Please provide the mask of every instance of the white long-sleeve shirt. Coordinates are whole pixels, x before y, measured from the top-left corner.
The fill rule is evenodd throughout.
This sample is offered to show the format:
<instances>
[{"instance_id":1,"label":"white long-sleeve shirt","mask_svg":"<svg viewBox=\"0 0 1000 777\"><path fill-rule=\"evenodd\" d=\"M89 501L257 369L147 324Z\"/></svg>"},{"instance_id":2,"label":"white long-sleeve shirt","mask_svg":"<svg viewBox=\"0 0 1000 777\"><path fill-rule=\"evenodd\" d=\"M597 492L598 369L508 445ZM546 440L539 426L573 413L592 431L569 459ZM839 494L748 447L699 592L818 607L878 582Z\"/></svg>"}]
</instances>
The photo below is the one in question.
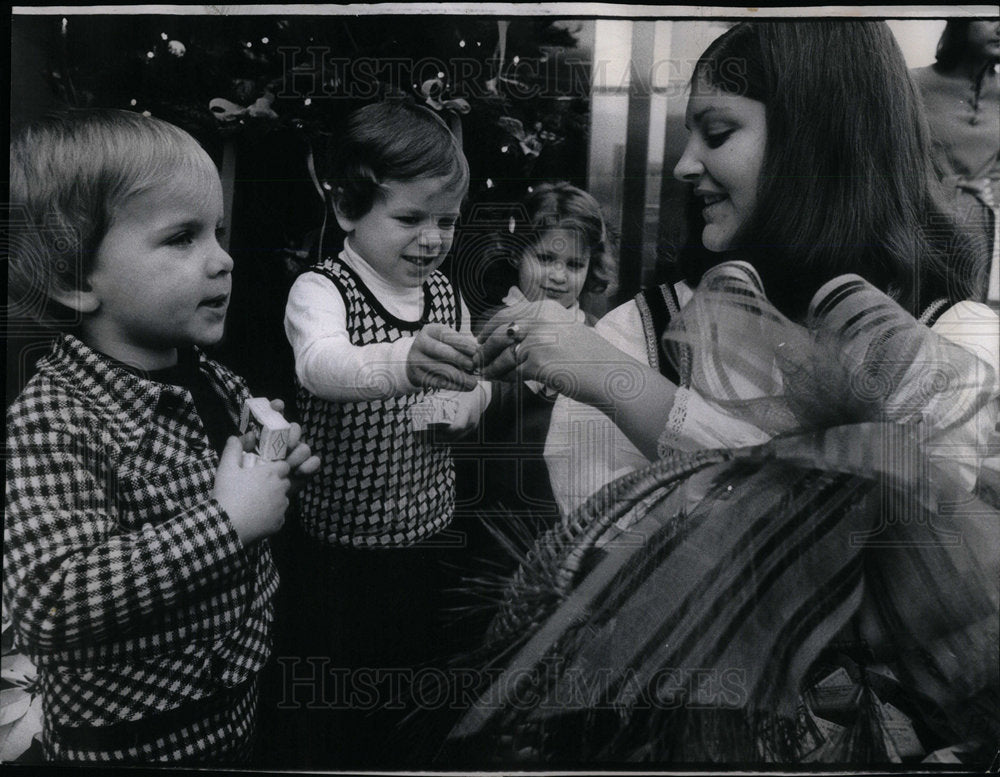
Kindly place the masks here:
<instances>
[{"instance_id":1,"label":"white long-sleeve shirt","mask_svg":"<svg viewBox=\"0 0 1000 777\"><path fill-rule=\"evenodd\" d=\"M392 342L357 346L352 343L347 328L347 312L343 298L333 282L318 273L305 273L296 280L289 293L284 320L285 331L294 353L296 375L301 385L311 393L325 400L342 402L370 400L375 396L400 396L420 391L407 377L407 361L414 337L404 337ZM402 288L389 283L355 252L346 240L339 258L355 272L388 313L405 321L419 321L423 312L424 296L422 287ZM474 401L487 405L491 394L489 382L480 382L473 392L447 392L463 401ZM461 332L471 333L470 314L463 300Z\"/></svg>"},{"instance_id":2,"label":"white long-sleeve shirt","mask_svg":"<svg viewBox=\"0 0 1000 777\"><path fill-rule=\"evenodd\" d=\"M544 453L554 496L562 514L568 514L602 486L627 473L651 463L601 410L560 395L553 408ZM614 346L643 364L647 363L646 345L638 305L632 300L608 312L594 327L595 331Z\"/></svg>"}]
</instances>

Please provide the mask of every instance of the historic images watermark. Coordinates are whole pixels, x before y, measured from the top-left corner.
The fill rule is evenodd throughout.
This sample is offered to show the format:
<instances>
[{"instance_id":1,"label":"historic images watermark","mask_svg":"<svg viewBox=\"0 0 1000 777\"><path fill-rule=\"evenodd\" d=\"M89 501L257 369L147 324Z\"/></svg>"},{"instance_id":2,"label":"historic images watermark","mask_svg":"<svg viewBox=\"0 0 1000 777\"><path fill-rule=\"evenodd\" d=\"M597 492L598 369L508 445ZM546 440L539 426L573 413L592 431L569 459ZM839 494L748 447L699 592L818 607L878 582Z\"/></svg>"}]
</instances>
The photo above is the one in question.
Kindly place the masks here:
<instances>
[{"instance_id":1,"label":"historic images watermark","mask_svg":"<svg viewBox=\"0 0 1000 777\"><path fill-rule=\"evenodd\" d=\"M547 99L589 99L598 83L601 89L645 96L653 94L680 97L686 93L695 60L688 58L656 59L647 70L633 66L623 71L619 63L608 60L591 61L574 52L561 50L536 57L516 57L507 63L496 58L455 57L451 58L425 57L418 59L403 57L343 57L328 46L285 46L277 48L282 60L284 76L276 86L275 96L280 99L376 99L386 92L407 92L430 80L439 80L456 88L455 97L484 98L496 93L500 83L505 97L512 100ZM716 81L732 94L745 94L748 88L745 60L731 58L705 66L719 71Z\"/></svg>"},{"instance_id":2,"label":"historic images watermark","mask_svg":"<svg viewBox=\"0 0 1000 777\"><path fill-rule=\"evenodd\" d=\"M479 669L467 667L435 668L372 667L351 669L335 666L329 657L302 657L282 656L277 659L282 675L280 709L352 710L361 711L378 709L465 710L475 705L496 708L504 706L522 710L545 709L564 711L591 709L739 709L745 705L748 697L746 670L734 668L659 667L641 678L635 669L602 667L586 674L577 667L563 668L557 658L540 667L506 671L498 667ZM536 689L542 678L559 671L559 680L548 694L540 695Z\"/></svg>"}]
</instances>

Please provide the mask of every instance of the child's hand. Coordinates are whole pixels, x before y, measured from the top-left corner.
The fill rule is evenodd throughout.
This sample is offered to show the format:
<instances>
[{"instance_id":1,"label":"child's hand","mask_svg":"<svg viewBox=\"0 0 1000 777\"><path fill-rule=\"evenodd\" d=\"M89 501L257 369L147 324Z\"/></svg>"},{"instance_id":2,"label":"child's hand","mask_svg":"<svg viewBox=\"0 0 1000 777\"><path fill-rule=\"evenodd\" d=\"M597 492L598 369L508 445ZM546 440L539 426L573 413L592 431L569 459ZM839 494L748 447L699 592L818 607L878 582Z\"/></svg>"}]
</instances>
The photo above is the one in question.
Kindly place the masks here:
<instances>
[{"instance_id":1,"label":"child's hand","mask_svg":"<svg viewBox=\"0 0 1000 777\"><path fill-rule=\"evenodd\" d=\"M318 455L312 455L309 446L301 440L301 426L297 423L292 423L289 436L288 451L285 461L291 469L292 487L293 493L299 490L305 478L312 476L318 471L321 461Z\"/></svg>"},{"instance_id":2,"label":"child's hand","mask_svg":"<svg viewBox=\"0 0 1000 777\"><path fill-rule=\"evenodd\" d=\"M291 467L292 493L296 492L301 486L304 479L313 475L318 471L321 461L319 457L311 454L310 448L301 438L301 426L294 422L290 424L289 437L285 461ZM253 452L258 441L256 431L251 429L240 437L243 451ZM285 405L282 399L269 399L270 407L280 413L284 412Z\"/></svg>"},{"instance_id":3,"label":"child's hand","mask_svg":"<svg viewBox=\"0 0 1000 777\"><path fill-rule=\"evenodd\" d=\"M216 472L212 495L227 514L243 545L247 546L261 538L275 533L281 528L288 505L289 477L291 466L287 461L272 462L260 461L256 466L244 469L241 465L243 444L240 438L230 437L227 441Z\"/></svg>"},{"instance_id":4,"label":"child's hand","mask_svg":"<svg viewBox=\"0 0 1000 777\"><path fill-rule=\"evenodd\" d=\"M488 394L481 384L477 384L476 388L468 392L440 392L453 398L456 402L456 412L453 420L439 432L438 439L453 440L461 439L478 425L480 418L488 403Z\"/></svg>"},{"instance_id":5,"label":"child's hand","mask_svg":"<svg viewBox=\"0 0 1000 777\"><path fill-rule=\"evenodd\" d=\"M472 373L474 369L473 358L478 353L478 343L471 334L458 332L442 324L426 324L417 335L409 353L406 369L407 377L412 384L424 388L441 388L468 391L476 386L478 379Z\"/></svg>"},{"instance_id":6,"label":"child's hand","mask_svg":"<svg viewBox=\"0 0 1000 777\"><path fill-rule=\"evenodd\" d=\"M258 442L258 437L256 429L251 424L251 428L240 436L242 447L245 452L253 452ZM285 404L283 400L276 398L268 400L269 404L272 409L280 414L284 415ZM294 446L288 445L289 451Z\"/></svg>"}]
</instances>

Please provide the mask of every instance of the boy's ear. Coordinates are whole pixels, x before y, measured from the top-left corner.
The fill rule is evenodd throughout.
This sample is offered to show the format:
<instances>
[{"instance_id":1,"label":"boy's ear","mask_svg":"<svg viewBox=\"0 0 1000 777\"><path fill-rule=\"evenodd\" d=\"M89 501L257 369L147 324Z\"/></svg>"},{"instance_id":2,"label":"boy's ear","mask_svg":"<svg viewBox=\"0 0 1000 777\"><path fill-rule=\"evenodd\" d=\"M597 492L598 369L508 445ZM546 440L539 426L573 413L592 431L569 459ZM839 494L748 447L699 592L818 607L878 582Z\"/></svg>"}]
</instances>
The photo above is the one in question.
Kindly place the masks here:
<instances>
[{"instance_id":1,"label":"boy's ear","mask_svg":"<svg viewBox=\"0 0 1000 777\"><path fill-rule=\"evenodd\" d=\"M68 288L58 281L54 281L50 291L50 297L64 306L80 313L87 314L96 312L100 306L100 301L88 281L83 281L79 289Z\"/></svg>"},{"instance_id":2,"label":"boy's ear","mask_svg":"<svg viewBox=\"0 0 1000 777\"><path fill-rule=\"evenodd\" d=\"M344 213L341 206L343 198L343 190L338 188L332 197L334 214L341 229L346 233L350 233L354 231L354 227L355 221L347 217Z\"/></svg>"}]
</instances>

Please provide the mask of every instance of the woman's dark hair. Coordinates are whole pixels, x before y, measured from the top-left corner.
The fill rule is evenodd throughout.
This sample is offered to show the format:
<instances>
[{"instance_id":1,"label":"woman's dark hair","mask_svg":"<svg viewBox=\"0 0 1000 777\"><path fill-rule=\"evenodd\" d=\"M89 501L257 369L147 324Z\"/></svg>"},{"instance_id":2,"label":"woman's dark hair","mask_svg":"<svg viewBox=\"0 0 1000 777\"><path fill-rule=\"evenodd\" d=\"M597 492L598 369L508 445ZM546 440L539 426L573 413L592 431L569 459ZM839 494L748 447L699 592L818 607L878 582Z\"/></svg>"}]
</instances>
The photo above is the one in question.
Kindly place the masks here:
<instances>
[{"instance_id":1,"label":"woman's dark hair","mask_svg":"<svg viewBox=\"0 0 1000 777\"><path fill-rule=\"evenodd\" d=\"M962 19L949 19L937 44L935 58L937 63L941 68L949 69L960 63L963 59L969 55L968 46L968 37L970 26L978 20L973 18L964 18Z\"/></svg>"},{"instance_id":2,"label":"woman's dark hair","mask_svg":"<svg viewBox=\"0 0 1000 777\"><path fill-rule=\"evenodd\" d=\"M935 57L937 63L944 68L952 67L961 61L966 55L968 32L972 19L955 19L947 21L937 45Z\"/></svg>"},{"instance_id":3,"label":"woman's dark hair","mask_svg":"<svg viewBox=\"0 0 1000 777\"><path fill-rule=\"evenodd\" d=\"M767 135L756 206L731 253L713 256L715 262L739 256L752 262L759 271L770 299L787 315L800 318L814 292L827 280L845 273L856 273L894 296L914 314L937 298L960 299L975 296L974 289L986 287L979 277L985 270L971 243L947 214L929 153L929 133L916 90L895 39L885 23L862 21L786 22L741 22L711 44L696 65L691 88L713 88L764 103ZM681 257L681 267L694 281L711 261L703 248L688 248Z\"/></svg>"}]
</instances>

